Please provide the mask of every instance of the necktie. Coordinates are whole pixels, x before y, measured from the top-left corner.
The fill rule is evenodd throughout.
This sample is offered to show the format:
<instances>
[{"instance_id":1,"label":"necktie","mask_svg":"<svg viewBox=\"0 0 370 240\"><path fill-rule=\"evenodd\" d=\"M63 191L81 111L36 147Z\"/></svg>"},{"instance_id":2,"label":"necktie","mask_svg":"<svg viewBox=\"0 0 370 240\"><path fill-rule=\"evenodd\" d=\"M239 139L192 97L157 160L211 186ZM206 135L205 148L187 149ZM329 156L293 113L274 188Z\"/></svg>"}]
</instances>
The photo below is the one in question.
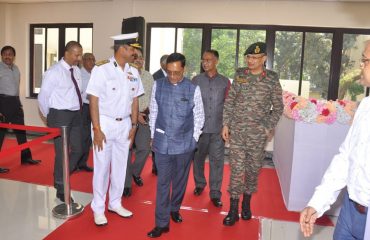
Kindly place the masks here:
<instances>
[{"instance_id":1,"label":"necktie","mask_svg":"<svg viewBox=\"0 0 370 240\"><path fill-rule=\"evenodd\" d=\"M82 109L82 98L77 82L73 74L73 68L70 68L71 76L73 83L75 87L76 92L78 96L80 108L80 112Z\"/></svg>"}]
</instances>

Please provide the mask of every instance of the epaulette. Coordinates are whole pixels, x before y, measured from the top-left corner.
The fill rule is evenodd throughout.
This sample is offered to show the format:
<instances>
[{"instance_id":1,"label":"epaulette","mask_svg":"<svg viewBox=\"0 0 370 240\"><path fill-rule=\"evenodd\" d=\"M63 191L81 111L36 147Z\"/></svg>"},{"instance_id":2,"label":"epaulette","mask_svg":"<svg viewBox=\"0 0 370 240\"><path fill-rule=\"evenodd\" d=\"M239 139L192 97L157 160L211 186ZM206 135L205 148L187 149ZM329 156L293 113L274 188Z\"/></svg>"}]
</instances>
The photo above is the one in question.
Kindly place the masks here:
<instances>
[{"instance_id":1,"label":"epaulette","mask_svg":"<svg viewBox=\"0 0 370 240\"><path fill-rule=\"evenodd\" d=\"M132 63L128 63L130 67L134 67L134 68L138 69L138 66L136 64Z\"/></svg>"},{"instance_id":2,"label":"epaulette","mask_svg":"<svg viewBox=\"0 0 370 240\"><path fill-rule=\"evenodd\" d=\"M106 60L102 60L96 63L96 66L100 66L110 62L107 58Z\"/></svg>"}]
</instances>

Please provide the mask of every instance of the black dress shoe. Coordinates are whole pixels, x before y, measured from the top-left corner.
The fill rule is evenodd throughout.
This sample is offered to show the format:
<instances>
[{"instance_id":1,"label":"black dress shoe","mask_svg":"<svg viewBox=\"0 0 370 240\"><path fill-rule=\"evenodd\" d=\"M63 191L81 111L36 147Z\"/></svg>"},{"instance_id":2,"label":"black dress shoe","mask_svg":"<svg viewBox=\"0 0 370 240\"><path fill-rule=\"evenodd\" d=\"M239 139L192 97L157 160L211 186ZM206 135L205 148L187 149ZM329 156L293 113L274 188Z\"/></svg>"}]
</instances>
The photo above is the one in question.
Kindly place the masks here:
<instances>
[{"instance_id":1,"label":"black dress shoe","mask_svg":"<svg viewBox=\"0 0 370 240\"><path fill-rule=\"evenodd\" d=\"M202 191L203 193L204 188L198 187L197 186L194 190L194 195L198 196L201 195Z\"/></svg>"},{"instance_id":2,"label":"black dress shoe","mask_svg":"<svg viewBox=\"0 0 370 240\"><path fill-rule=\"evenodd\" d=\"M122 196L125 197L130 197L132 193L132 189L130 188L126 188L125 186Z\"/></svg>"},{"instance_id":3,"label":"black dress shoe","mask_svg":"<svg viewBox=\"0 0 370 240\"><path fill-rule=\"evenodd\" d=\"M5 173L9 172L9 169L5 168L0 168L0 173Z\"/></svg>"},{"instance_id":4,"label":"black dress shoe","mask_svg":"<svg viewBox=\"0 0 370 240\"><path fill-rule=\"evenodd\" d=\"M56 196L60 201L65 202L65 197L64 193L57 193ZM74 201L75 200L71 197L70 196L71 201L69 202L73 203Z\"/></svg>"},{"instance_id":5,"label":"black dress shoe","mask_svg":"<svg viewBox=\"0 0 370 240\"><path fill-rule=\"evenodd\" d=\"M77 170L82 170L88 172L93 172L93 168L86 165L82 165L84 166L78 166Z\"/></svg>"},{"instance_id":6,"label":"black dress shoe","mask_svg":"<svg viewBox=\"0 0 370 240\"><path fill-rule=\"evenodd\" d=\"M156 227L148 233L147 236L151 238L156 238L161 236L163 232L164 233L170 232L169 231L169 227Z\"/></svg>"},{"instance_id":7,"label":"black dress shoe","mask_svg":"<svg viewBox=\"0 0 370 240\"><path fill-rule=\"evenodd\" d=\"M139 176L137 176L133 175L133 179L136 185L140 187L143 186L143 181L141 177Z\"/></svg>"},{"instance_id":8,"label":"black dress shoe","mask_svg":"<svg viewBox=\"0 0 370 240\"><path fill-rule=\"evenodd\" d=\"M221 198L212 198L211 200L214 206L219 207L221 207L223 205L221 200L219 199Z\"/></svg>"},{"instance_id":9,"label":"black dress shoe","mask_svg":"<svg viewBox=\"0 0 370 240\"><path fill-rule=\"evenodd\" d=\"M29 164L33 165L38 164L42 161L40 160L36 160L32 159L28 158L30 159L21 160L21 164Z\"/></svg>"},{"instance_id":10,"label":"black dress shoe","mask_svg":"<svg viewBox=\"0 0 370 240\"><path fill-rule=\"evenodd\" d=\"M181 223L183 221L182 217L178 211L176 212L171 212L170 215L172 220L177 223Z\"/></svg>"}]
</instances>

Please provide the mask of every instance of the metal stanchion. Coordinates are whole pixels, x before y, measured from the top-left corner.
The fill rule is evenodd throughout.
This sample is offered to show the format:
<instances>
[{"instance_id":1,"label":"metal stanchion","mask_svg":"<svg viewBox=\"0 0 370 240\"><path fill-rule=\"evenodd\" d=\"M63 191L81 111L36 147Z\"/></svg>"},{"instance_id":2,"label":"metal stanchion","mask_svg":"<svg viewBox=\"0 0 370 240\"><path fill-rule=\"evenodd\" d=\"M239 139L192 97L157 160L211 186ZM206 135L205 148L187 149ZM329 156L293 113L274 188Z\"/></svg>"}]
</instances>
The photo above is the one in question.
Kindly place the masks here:
<instances>
[{"instance_id":1,"label":"metal stanchion","mask_svg":"<svg viewBox=\"0 0 370 240\"><path fill-rule=\"evenodd\" d=\"M67 135L67 131L68 127L66 126L62 126L61 128L61 132L63 151L63 175L64 191L65 203L63 203L53 208L52 212L54 217L62 219L67 219L75 217L82 213L85 207L81 204L73 202L71 202L70 187L69 161L69 144Z\"/></svg>"}]
</instances>

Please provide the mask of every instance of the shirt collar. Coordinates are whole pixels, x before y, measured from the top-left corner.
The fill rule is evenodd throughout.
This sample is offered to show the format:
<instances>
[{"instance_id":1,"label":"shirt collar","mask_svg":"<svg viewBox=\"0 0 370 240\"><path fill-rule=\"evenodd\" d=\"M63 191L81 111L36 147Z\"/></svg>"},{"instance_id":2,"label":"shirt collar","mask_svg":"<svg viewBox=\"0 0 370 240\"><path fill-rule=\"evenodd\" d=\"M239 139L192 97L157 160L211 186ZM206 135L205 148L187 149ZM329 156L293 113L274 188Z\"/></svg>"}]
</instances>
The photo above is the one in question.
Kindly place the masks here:
<instances>
[{"instance_id":1,"label":"shirt collar","mask_svg":"<svg viewBox=\"0 0 370 240\"><path fill-rule=\"evenodd\" d=\"M217 71L216 74L212 77L211 77L205 72L204 71L205 76L210 79L212 79L216 78L219 74Z\"/></svg>"},{"instance_id":2,"label":"shirt collar","mask_svg":"<svg viewBox=\"0 0 370 240\"><path fill-rule=\"evenodd\" d=\"M163 69L161 67L161 70L163 73L166 78L167 76L167 72Z\"/></svg>"},{"instance_id":3,"label":"shirt collar","mask_svg":"<svg viewBox=\"0 0 370 240\"><path fill-rule=\"evenodd\" d=\"M60 61L63 67L67 69L68 70L69 70L74 67L77 67L75 66L70 66L64 59L63 57Z\"/></svg>"}]
</instances>

